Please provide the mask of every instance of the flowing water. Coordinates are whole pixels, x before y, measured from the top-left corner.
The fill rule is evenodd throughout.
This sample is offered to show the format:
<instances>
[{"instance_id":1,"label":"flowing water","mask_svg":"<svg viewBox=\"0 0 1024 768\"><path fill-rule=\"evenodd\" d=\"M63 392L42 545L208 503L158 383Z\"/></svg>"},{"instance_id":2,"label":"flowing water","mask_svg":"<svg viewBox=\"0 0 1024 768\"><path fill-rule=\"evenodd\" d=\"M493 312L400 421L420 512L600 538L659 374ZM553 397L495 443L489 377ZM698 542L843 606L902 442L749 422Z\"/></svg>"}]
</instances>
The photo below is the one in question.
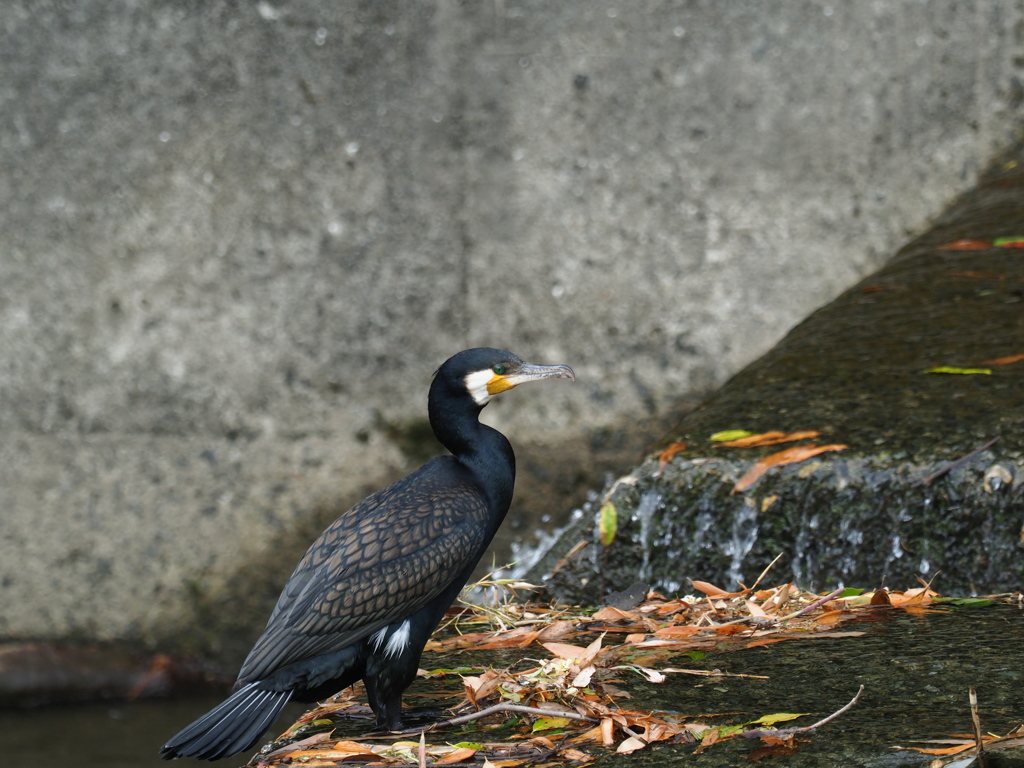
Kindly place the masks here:
<instances>
[{"instance_id":1,"label":"flowing water","mask_svg":"<svg viewBox=\"0 0 1024 768\"><path fill-rule=\"evenodd\" d=\"M912 746L912 741L971 731L967 689L977 688L983 730L1001 735L1024 720L1024 668L1020 653L1024 631L1024 611L1009 605L912 615L898 610L878 612L841 629L865 631L864 637L783 642L756 649L711 654L697 663L684 656L671 659L671 665L769 676L769 680L671 675L665 685L632 684L632 706L693 714L738 713L712 722L742 722L776 712L807 712L817 719L842 707L862 684L866 687L856 707L810 735L796 754L761 764L795 766L927 766L927 756L892 750L893 745ZM157 759L158 746L180 727L219 701L217 697L198 698L52 707L0 713L0 762L7 768L37 768L43 764L83 768L142 768L167 764ZM694 756L692 746L657 745L627 758L592 748L602 766L656 766L660 765L739 766L759 743L736 739ZM424 656L424 666L431 668L472 664L509 665L522 656L537 656L534 648L525 651ZM417 681L408 699L415 708L425 692L437 691L437 682ZM1024 755L1001 755L989 768L1024 767ZM280 733L302 710L292 704L271 732ZM343 723L338 733L350 738L366 731L365 722ZM227 766L244 764L245 757L220 763ZM460 733L458 739L473 738L472 730ZM795 722L796 726L813 722L810 717Z\"/></svg>"}]
</instances>

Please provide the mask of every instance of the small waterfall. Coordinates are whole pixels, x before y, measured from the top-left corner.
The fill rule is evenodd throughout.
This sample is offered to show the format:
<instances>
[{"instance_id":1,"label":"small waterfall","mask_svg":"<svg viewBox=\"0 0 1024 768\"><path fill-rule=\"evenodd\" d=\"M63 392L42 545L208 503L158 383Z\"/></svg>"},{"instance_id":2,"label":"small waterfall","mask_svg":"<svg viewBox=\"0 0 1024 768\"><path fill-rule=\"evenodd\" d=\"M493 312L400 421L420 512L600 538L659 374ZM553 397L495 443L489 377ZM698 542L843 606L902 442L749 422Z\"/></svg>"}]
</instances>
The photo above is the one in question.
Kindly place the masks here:
<instances>
[{"instance_id":1,"label":"small waterfall","mask_svg":"<svg viewBox=\"0 0 1024 768\"><path fill-rule=\"evenodd\" d=\"M662 500L662 496L659 492L651 490L644 493L632 519L639 519L640 525L640 532L639 541L642 547L642 563L637 575L640 580L650 583L653 579L653 574L651 566L651 551L652 547L651 536L653 525L653 517Z\"/></svg>"},{"instance_id":2,"label":"small waterfall","mask_svg":"<svg viewBox=\"0 0 1024 768\"><path fill-rule=\"evenodd\" d=\"M743 575L740 570L746 555L750 552L757 540L758 533L757 514L756 506L745 502L739 504L732 521L731 532L731 538L724 544L723 552L730 557L730 565L728 575L730 582L739 582L743 580Z\"/></svg>"}]
</instances>

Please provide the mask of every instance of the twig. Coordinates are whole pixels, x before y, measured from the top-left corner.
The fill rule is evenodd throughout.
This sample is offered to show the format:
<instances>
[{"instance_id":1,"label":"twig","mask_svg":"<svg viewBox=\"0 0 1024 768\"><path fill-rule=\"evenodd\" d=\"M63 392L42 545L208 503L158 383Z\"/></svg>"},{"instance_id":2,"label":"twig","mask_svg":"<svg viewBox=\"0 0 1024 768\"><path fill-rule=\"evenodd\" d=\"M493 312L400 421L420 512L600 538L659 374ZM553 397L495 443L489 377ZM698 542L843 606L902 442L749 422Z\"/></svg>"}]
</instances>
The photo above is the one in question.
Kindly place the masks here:
<instances>
[{"instance_id":1,"label":"twig","mask_svg":"<svg viewBox=\"0 0 1024 768\"><path fill-rule=\"evenodd\" d=\"M547 717L561 717L588 722L600 722L596 719L575 712L532 707L502 702L469 714L436 723L431 724L425 728L408 728L398 732L402 734L425 732L462 724L480 719L499 712L510 712L539 715Z\"/></svg>"},{"instance_id":2,"label":"twig","mask_svg":"<svg viewBox=\"0 0 1024 768\"><path fill-rule=\"evenodd\" d=\"M1000 438L1000 436L996 436L978 448L962 457L946 465L935 472L925 477L918 481L917 485L926 486L953 470L961 466L975 457L983 451L995 444Z\"/></svg>"},{"instance_id":3,"label":"twig","mask_svg":"<svg viewBox=\"0 0 1024 768\"><path fill-rule=\"evenodd\" d=\"M824 604L832 600L843 592L845 588L838 588L831 593L819 599L807 606L783 617L778 621L787 621L800 615L807 613Z\"/></svg>"},{"instance_id":4,"label":"twig","mask_svg":"<svg viewBox=\"0 0 1024 768\"><path fill-rule=\"evenodd\" d=\"M568 561L590 543L588 540L582 540L575 545L560 559L557 562L549 573L548 577L554 576L561 568L565 566Z\"/></svg>"},{"instance_id":5,"label":"twig","mask_svg":"<svg viewBox=\"0 0 1024 768\"><path fill-rule=\"evenodd\" d=\"M864 685L861 685L856 695L845 706L821 720L811 725L807 726L784 729L761 729L754 731L746 731L739 735L748 738L760 738L766 736L770 736L783 738L794 734L813 730L827 723L841 715L854 706L864 689Z\"/></svg>"},{"instance_id":6,"label":"twig","mask_svg":"<svg viewBox=\"0 0 1024 768\"><path fill-rule=\"evenodd\" d=\"M761 581L767 574L768 572L781 557L783 557L784 553L780 553L762 572L749 589L751 593Z\"/></svg>"},{"instance_id":7,"label":"twig","mask_svg":"<svg viewBox=\"0 0 1024 768\"><path fill-rule=\"evenodd\" d=\"M717 669L713 670L698 670L670 668L664 668L659 671L669 673L677 673L697 676L714 677L732 677L769 680L770 676L755 675L736 673L724 673Z\"/></svg>"},{"instance_id":8,"label":"twig","mask_svg":"<svg viewBox=\"0 0 1024 768\"><path fill-rule=\"evenodd\" d=\"M976 691L972 686L969 690L969 700L976 745L975 753L979 762L982 762L984 752L977 697Z\"/></svg>"}]
</instances>

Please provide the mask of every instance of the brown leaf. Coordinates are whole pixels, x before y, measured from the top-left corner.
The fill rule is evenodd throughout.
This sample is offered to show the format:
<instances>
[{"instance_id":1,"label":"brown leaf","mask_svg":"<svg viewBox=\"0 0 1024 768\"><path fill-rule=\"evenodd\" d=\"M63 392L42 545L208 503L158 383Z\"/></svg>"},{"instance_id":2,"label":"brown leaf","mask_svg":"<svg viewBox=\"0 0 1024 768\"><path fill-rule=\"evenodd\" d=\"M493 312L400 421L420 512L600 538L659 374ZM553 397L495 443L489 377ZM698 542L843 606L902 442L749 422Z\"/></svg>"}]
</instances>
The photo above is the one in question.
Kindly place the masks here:
<instances>
[{"instance_id":1,"label":"brown leaf","mask_svg":"<svg viewBox=\"0 0 1024 768\"><path fill-rule=\"evenodd\" d=\"M680 639L689 637L699 632L700 628L692 626L669 626L657 630L653 636L663 639Z\"/></svg>"},{"instance_id":2,"label":"brown leaf","mask_svg":"<svg viewBox=\"0 0 1024 768\"><path fill-rule=\"evenodd\" d=\"M918 606L929 605L938 594L926 588L913 588L902 593L898 592L893 592L889 594L889 598L892 605L897 607Z\"/></svg>"},{"instance_id":3,"label":"brown leaf","mask_svg":"<svg viewBox=\"0 0 1024 768\"><path fill-rule=\"evenodd\" d=\"M370 758L377 758L376 753L358 743L349 741L338 741L330 750L299 750L288 752L286 756L292 759L305 758L331 759L332 763L339 761L358 761L363 762ZM302 763L306 765L312 765L315 763Z\"/></svg>"},{"instance_id":4,"label":"brown leaf","mask_svg":"<svg viewBox=\"0 0 1024 768\"><path fill-rule=\"evenodd\" d=\"M798 639L793 637L761 637L749 641L745 646L746 649L761 647L791 639Z\"/></svg>"},{"instance_id":5,"label":"brown leaf","mask_svg":"<svg viewBox=\"0 0 1024 768\"><path fill-rule=\"evenodd\" d=\"M747 600L745 603L750 615L756 618L768 618L768 614L758 605L752 600Z\"/></svg>"},{"instance_id":6,"label":"brown leaf","mask_svg":"<svg viewBox=\"0 0 1024 768\"><path fill-rule=\"evenodd\" d=\"M990 242L976 239L961 239L938 246L938 250L977 250L992 247Z\"/></svg>"},{"instance_id":7,"label":"brown leaf","mask_svg":"<svg viewBox=\"0 0 1024 768\"><path fill-rule=\"evenodd\" d=\"M853 618L853 613L843 609L825 609L823 613L816 618L815 622L821 625L832 625L849 618Z\"/></svg>"},{"instance_id":8,"label":"brown leaf","mask_svg":"<svg viewBox=\"0 0 1024 768\"><path fill-rule=\"evenodd\" d=\"M982 364L989 365L1007 365L1024 360L1024 353L1022 353L993 359L984 361Z\"/></svg>"},{"instance_id":9,"label":"brown leaf","mask_svg":"<svg viewBox=\"0 0 1024 768\"><path fill-rule=\"evenodd\" d=\"M555 621L542 628L539 633L537 639L539 641L550 641L563 639L577 633L576 622L567 620Z\"/></svg>"},{"instance_id":10,"label":"brown leaf","mask_svg":"<svg viewBox=\"0 0 1024 768\"><path fill-rule=\"evenodd\" d=\"M641 606L641 612L649 612L653 611L657 612L659 616L663 616L693 607L690 603L681 599L675 599L658 605Z\"/></svg>"},{"instance_id":11,"label":"brown leaf","mask_svg":"<svg viewBox=\"0 0 1024 768\"><path fill-rule=\"evenodd\" d=\"M872 595L869 604L877 606L882 605L888 606L893 604L889 598L887 590L883 588L875 591Z\"/></svg>"},{"instance_id":12,"label":"brown leaf","mask_svg":"<svg viewBox=\"0 0 1024 768\"><path fill-rule=\"evenodd\" d=\"M471 758L476 754L477 750L472 748L459 748L443 757L432 761L432 764L439 765L443 765L457 763L466 761Z\"/></svg>"},{"instance_id":13,"label":"brown leaf","mask_svg":"<svg viewBox=\"0 0 1024 768\"><path fill-rule=\"evenodd\" d=\"M600 725L602 744L607 747L614 745L614 723L611 718L606 717L601 719Z\"/></svg>"},{"instance_id":14,"label":"brown leaf","mask_svg":"<svg viewBox=\"0 0 1024 768\"><path fill-rule=\"evenodd\" d=\"M737 634L748 631L749 628L740 624L725 624L714 628L715 633L721 635L730 635Z\"/></svg>"},{"instance_id":15,"label":"brown leaf","mask_svg":"<svg viewBox=\"0 0 1024 768\"><path fill-rule=\"evenodd\" d=\"M565 758L574 762L579 762L590 759L591 756L583 751L572 748L562 750L561 755Z\"/></svg>"},{"instance_id":16,"label":"brown leaf","mask_svg":"<svg viewBox=\"0 0 1024 768\"><path fill-rule=\"evenodd\" d=\"M337 752L343 752L351 754L358 754L371 755L375 754L373 750L357 742L343 740L335 743L330 751Z\"/></svg>"},{"instance_id":17,"label":"brown leaf","mask_svg":"<svg viewBox=\"0 0 1024 768\"><path fill-rule=\"evenodd\" d=\"M616 621L625 620L634 621L639 617L635 614L609 606L602 608L593 614L593 618L602 621Z\"/></svg>"},{"instance_id":18,"label":"brown leaf","mask_svg":"<svg viewBox=\"0 0 1024 768\"><path fill-rule=\"evenodd\" d=\"M566 659L577 661L585 659L588 655L588 648L581 647L562 643L542 643L541 645L556 657Z\"/></svg>"},{"instance_id":19,"label":"brown leaf","mask_svg":"<svg viewBox=\"0 0 1024 768\"><path fill-rule=\"evenodd\" d=\"M815 430L805 430L789 433L785 433L778 431L771 431L749 436L735 440L717 443L717 447L760 447L818 437L821 433Z\"/></svg>"},{"instance_id":20,"label":"brown leaf","mask_svg":"<svg viewBox=\"0 0 1024 768\"><path fill-rule=\"evenodd\" d=\"M737 594L743 594L741 593L729 593L710 583L691 579L692 586L696 589L711 597L731 597Z\"/></svg>"},{"instance_id":21,"label":"brown leaf","mask_svg":"<svg viewBox=\"0 0 1024 768\"><path fill-rule=\"evenodd\" d=\"M688 445L684 442L674 442L659 454L659 463L658 468L654 474L655 477L659 477L664 469L676 454L686 449Z\"/></svg>"},{"instance_id":22,"label":"brown leaf","mask_svg":"<svg viewBox=\"0 0 1024 768\"><path fill-rule=\"evenodd\" d=\"M694 754L698 754L700 753L717 742L719 738L719 732L717 728L709 728L702 733L700 745L694 750Z\"/></svg>"},{"instance_id":23,"label":"brown leaf","mask_svg":"<svg viewBox=\"0 0 1024 768\"><path fill-rule=\"evenodd\" d=\"M940 755L951 756L975 747L975 743L970 743L944 748L930 748L908 747L893 747L896 749L908 751L915 751L926 754L939 756Z\"/></svg>"},{"instance_id":24,"label":"brown leaf","mask_svg":"<svg viewBox=\"0 0 1024 768\"><path fill-rule=\"evenodd\" d=\"M585 688L590 684L590 680L597 669L592 665L588 665L580 671L580 673L571 681L571 686L575 688Z\"/></svg>"},{"instance_id":25,"label":"brown leaf","mask_svg":"<svg viewBox=\"0 0 1024 768\"><path fill-rule=\"evenodd\" d=\"M756 762L765 758L772 758L793 755L799 747L791 741L785 741L781 739L771 738L769 739L764 739L767 743L751 751L746 757L747 761Z\"/></svg>"},{"instance_id":26,"label":"brown leaf","mask_svg":"<svg viewBox=\"0 0 1024 768\"><path fill-rule=\"evenodd\" d=\"M616 752L620 754L628 754L642 749L648 745L640 738L631 736L617 746Z\"/></svg>"},{"instance_id":27,"label":"brown leaf","mask_svg":"<svg viewBox=\"0 0 1024 768\"><path fill-rule=\"evenodd\" d=\"M457 650L468 648L476 648L482 643L494 638L494 633L490 632L483 633L470 633L440 640L441 641L430 640L424 648L428 651Z\"/></svg>"},{"instance_id":28,"label":"brown leaf","mask_svg":"<svg viewBox=\"0 0 1024 768\"><path fill-rule=\"evenodd\" d=\"M750 467L740 480L736 483L731 493L735 494L752 486L770 468L800 462L825 452L836 451L847 449L848 445L838 444L830 444L822 446L809 445L792 447L763 458Z\"/></svg>"},{"instance_id":29,"label":"brown leaf","mask_svg":"<svg viewBox=\"0 0 1024 768\"><path fill-rule=\"evenodd\" d=\"M483 650L509 648L519 648L528 646L538 638L540 631L526 628L519 628L506 632L498 633L493 640L472 647L478 650Z\"/></svg>"}]
</instances>

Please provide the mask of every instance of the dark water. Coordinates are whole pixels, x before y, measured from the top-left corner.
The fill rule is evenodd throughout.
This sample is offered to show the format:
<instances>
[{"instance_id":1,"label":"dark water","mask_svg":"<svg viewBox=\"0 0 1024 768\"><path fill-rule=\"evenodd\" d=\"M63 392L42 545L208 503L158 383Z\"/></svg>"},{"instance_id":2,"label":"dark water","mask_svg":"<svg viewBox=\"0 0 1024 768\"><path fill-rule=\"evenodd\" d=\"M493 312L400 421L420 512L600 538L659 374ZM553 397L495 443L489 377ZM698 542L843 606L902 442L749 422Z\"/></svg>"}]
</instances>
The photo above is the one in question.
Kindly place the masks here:
<instances>
[{"instance_id":1,"label":"dark water","mask_svg":"<svg viewBox=\"0 0 1024 768\"><path fill-rule=\"evenodd\" d=\"M927 765L927 756L891 750L890 746L971 730L967 690L972 686L978 690L983 730L1002 734L1024 720L1024 613L1015 607L997 606L915 616L892 610L840 628L867 632L860 638L784 642L758 649L712 654L696 664L678 656L668 664L767 676L771 679L671 677L664 685L631 685L635 708L668 710L696 715L729 712L749 714L718 718L711 722L741 722L774 712L806 712L821 717L845 705L862 683L866 688L856 708L806 737L810 740L793 756L765 761L761 765L814 766L856 766ZM216 696L197 699L62 706L0 713L0 763L7 768L65 765L80 768L143 768L169 765L156 758L159 745L176 730L220 700ZM748 764L743 757L760 743L736 739L694 757L691 746L657 746L628 757L605 755L601 765L654 766L658 765L729 766ZM480 662L506 666L519 656L507 653L424 657L424 665L430 668ZM301 707L293 704L270 732L279 733L301 713ZM408 701L416 708L434 683L417 682ZM366 730L365 723L342 724L338 735L354 736ZM1003 757L990 767L1024 766L1024 759ZM244 764L246 756L218 763L227 766ZM186 759L174 765L200 764ZM536 656L533 648L521 655ZM794 724L810 724L811 717Z\"/></svg>"},{"instance_id":2,"label":"dark water","mask_svg":"<svg viewBox=\"0 0 1024 768\"><path fill-rule=\"evenodd\" d=\"M180 728L219 702L221 697L207 695L197 698L128 702L112 701L78 705L43 707L17 711L0 711L0 764L6 768L40 768L44 766L61 766L67 768L149 768L211 764L204 761L182 760L171 763L159 759L159 747ZM286 729L303 711L302 705L290 705L270 731L275 735ZM247 758L219 762L226 768L244 763Z\"/></svg>"}]
</instances>

